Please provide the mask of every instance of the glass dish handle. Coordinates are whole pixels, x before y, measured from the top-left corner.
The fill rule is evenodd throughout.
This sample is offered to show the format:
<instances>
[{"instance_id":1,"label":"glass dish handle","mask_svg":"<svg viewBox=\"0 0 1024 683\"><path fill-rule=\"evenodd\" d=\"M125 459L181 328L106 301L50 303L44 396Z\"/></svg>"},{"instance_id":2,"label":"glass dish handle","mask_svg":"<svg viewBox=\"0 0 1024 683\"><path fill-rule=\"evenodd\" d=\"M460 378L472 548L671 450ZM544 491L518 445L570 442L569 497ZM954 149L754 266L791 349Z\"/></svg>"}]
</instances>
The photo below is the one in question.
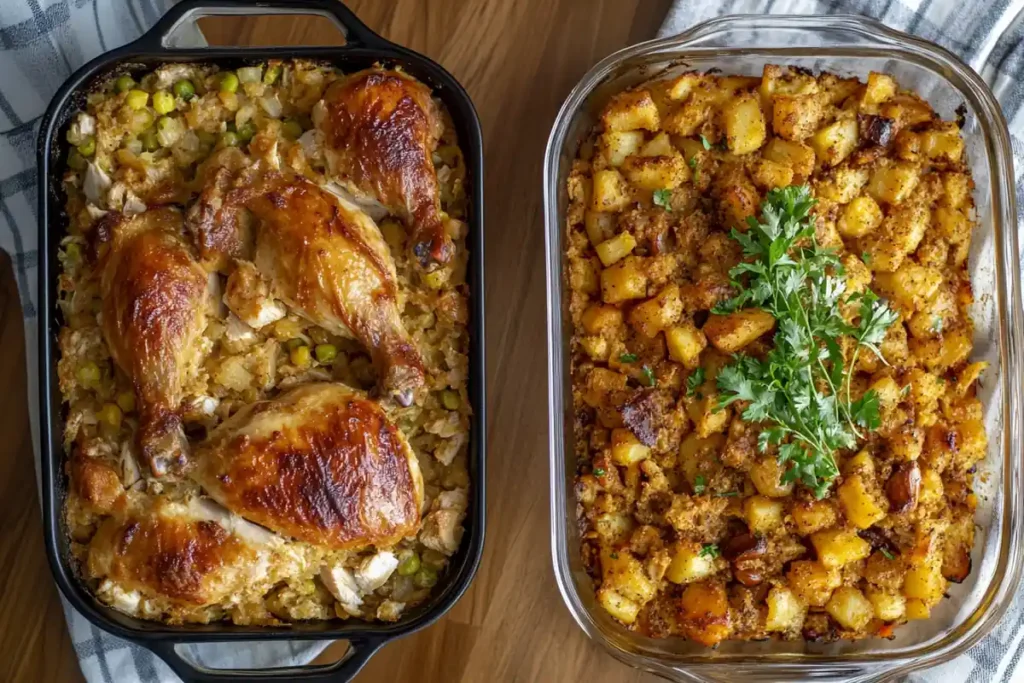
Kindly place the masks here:
<instances>
[{"instance_id":1,"label":"glass dish handle","mask_svg":"<svg viewBox=\"0 0 1024 683\"><path fill-rule=\"evenodd\" d=\"M731 663L718 665L712 664L692 666L685 669L671 668L663 671L660 666L656 673L669 679L681 683L734 683L741 681L752 683L774 683L781 680L806 680L808 676L808 665L794 664L791 669L783 666L769 668ZM812 665L814 681L842 683L892 683L903 676L901 665L894 666L892 662L880 662L868 664L863 663L847 666L839 664Z\"/></svg>"},{"instance_id":2,"label":"glass dish handle","mask_svg":"<svg viewBox=\"0 0 1024 683\"><path fill-rule=\"evenodd\" d=\"M262 0L255 2L244 0L184 0L171 8L152 28L136 41L136 46L157 51L188 47L181 38L184 28L195 24L198 19L209 16L312 15L328 18L345 37L347 46L368 47L391 47L391 43L371 30L346 6L338 0Z\"/></svg>"},{"instance_id":3,"label":"glass dish handle","mask_svg":"<svg viewBox=\"0 0 1024 683\"><path fill-rule=\"evenodd\" d=\"M274 683L347 683L355 677L367 662L383 645L385 641L353 638L349 640L349 650L343 658L331 664L298 666L281 668L244 670L234 669L213 669L196 664L181 656L176 649L177 643L163 641L139 643L141 646L154 652L186 683L211 683L259 681ZM232 643L222 643L226 647L231 647Z\"/></svg>"}]
</instances>

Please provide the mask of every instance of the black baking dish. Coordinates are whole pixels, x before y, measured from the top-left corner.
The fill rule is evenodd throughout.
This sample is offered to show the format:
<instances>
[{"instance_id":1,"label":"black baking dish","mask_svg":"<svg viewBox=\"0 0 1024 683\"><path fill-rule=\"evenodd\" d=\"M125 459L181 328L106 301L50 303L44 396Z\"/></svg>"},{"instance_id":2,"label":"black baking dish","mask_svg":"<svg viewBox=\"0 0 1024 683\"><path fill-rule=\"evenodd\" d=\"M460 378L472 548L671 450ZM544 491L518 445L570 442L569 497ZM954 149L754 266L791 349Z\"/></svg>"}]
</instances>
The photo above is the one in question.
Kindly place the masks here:
<instances>
[{"instance_id":1,"label":"black baking dish","mask_svg":"<svg viewBox=\"0 0 1024 683\"><path fill-rule=\"evenodd\" d=\"M70 604L99 628L156 652L184 681L254 680L315 680L348 681L384 643L428 626L444 614L464 593L477 570L483 551L485 511L485 441L482 140L479 121L468 94L450 74L430 59L387 41L368 29L351 11L335 0L278 0L254 3L235 0L185 0L171 9L150 31L134 42L96 58L77 71L57 92L41 122L38 143L38 186L40 244L39 288L41 312L39 316L41 432L44 525L47 556L58 587ZM379 63L400 67L431 86L452 115L467 166L470 265L468 275L471 291L470 396L474 410L471 426L469 462L471 489L463 542L431 599L392 624L368 623L354 620L301 623L284 628L245 627L228 624L172 626L133 618L111 609L94 598L79 581L72 566L62 510L66 482L62 442L63 410L57 375L56 334L62 324L56 302L58 246L67 224L61 178L68 147L64 134L72 114L81 108L90 85L115 73L139 71L167 62L208 62L230 67L271 58L306 58L327 61L349 72ZM261 15L292 14L318 15L331 19L346 36L346 45L337 47L235 48L177 48L173 37L179 27L206 15ZM348 640L352 644L348 656L335 664L259 671L210 670L189 662L176 652L175 644L202 642L286 640Z\"/></svg>"}]
</instances>

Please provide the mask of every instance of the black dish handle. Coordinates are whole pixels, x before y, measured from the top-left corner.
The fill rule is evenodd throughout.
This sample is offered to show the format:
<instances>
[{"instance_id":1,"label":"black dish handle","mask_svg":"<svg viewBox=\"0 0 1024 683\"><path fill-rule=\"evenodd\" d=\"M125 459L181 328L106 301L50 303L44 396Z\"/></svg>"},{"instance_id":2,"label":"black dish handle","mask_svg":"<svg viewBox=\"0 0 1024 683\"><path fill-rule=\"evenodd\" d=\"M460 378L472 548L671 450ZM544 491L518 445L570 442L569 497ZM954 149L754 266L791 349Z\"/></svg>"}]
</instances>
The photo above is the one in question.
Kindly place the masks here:
<instances>
[{"instance_id":1,"label":"black dish handle","mask_svg":"<svg viewBox=\"0 0 1024 683\"><path fill-rule=\"evenodd\" d=\"M329 664L254 670L212 669L193 664L180 655L175 648L176 643L165 641L144 642L140 644L156 654L186 683L222 683L226 681L248 682L263 681L275 683L347 683L355 677L367 662L384 643L384 639L349 639L349 652L339 661ZM224 642L222 646L233 647L234 643Z\"/></svg>"},{"instance_id":2,"label":"black dish handle","mask_svg":"<svg viewBox=\"0 0 1024 683\"><path fill-rule=\"evenodd\" d=\"M329 18L346 38L346 45L375 48L390 47L392 44L367 27L348 7L338 0L259 0L255 2L248 0L182 0L167 11L164 15L152 28L135 42L138 47L154 51L166 51L177 47L172 40L176 32L184 25L194 23L200 18L207 16L313 15Z\"/></svg>"}]
</instances>

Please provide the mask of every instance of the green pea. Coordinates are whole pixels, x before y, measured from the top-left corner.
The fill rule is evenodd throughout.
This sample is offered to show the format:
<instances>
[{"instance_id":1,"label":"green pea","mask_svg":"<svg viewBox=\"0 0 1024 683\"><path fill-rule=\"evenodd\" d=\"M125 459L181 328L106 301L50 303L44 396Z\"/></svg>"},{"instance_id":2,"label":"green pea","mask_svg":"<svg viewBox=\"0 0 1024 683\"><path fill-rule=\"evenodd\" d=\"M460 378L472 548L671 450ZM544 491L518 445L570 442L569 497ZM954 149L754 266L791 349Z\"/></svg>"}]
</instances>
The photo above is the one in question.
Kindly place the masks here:
<instances>
[{"instance_id":1,"label":"green pea","mask_svg":"<svg viewBox=\"0 0 1024 683\"><path fill-rule=\"evenodd\" d=\"M220 140L223 147L234 147L238 145L240 141L236 132L231 131L227 131L222 134Z\"/></svg>"},{"instance_id":2,"label":"green pea","mask_svg":"<svg viewBox=\"0 0 1024 683\"><path fill-rule=\"evenodd\" d=\"M252 139L256 132L256 126L250 121L248 121L241 126L237 128L237 133L240 140L244 142L247 142Z\"/></svg>"},{"instance_id":3,"label":"green pea","mask_svg":"<svg viewBox=\"0 0 1024 683\"><path fill-rule=\"evenodd\" d=\"M267 69L263 76L263 82L268 85L271 85L276 82L280 75L282 70L280 65L273 65Z\"/></svg>"},{"instance_id":4,"label":"green pea","mask_svg":"<svg viewBox=\"0 0 1024 683\"><path fill-rule=\"evenodd\" d=\"M78 263L81 259L81 249L79 244L71 241L64 249L65 260L70 263Z\"/></svg>"},{"instance_id":5,"label":"green pea","mask_svg":"<svg viewBox=\"0 0 1024 683\"><path fill-rule=\"evenodd\" d=\"M417 573L421 566L420 559L417 553L413 552L403 558L397 568L398 573L402 576L411 576Z\"/></svg>"},{"instance_id":6,"label":"green pea","mask_svg":"<svg viewBox=\"0 0 1024 683\"><path fill-rule=\"evenodd\" d=\"M314 354L318 362L325 364L331 363L337 357L337 348L332 344L318 344L314 350Z\"/></svg>"},{"instance_id":7,"label":"green pea","mask_svg":"<svg viewBox=\"0 0 1024 683\"><path fill-rule=\"evenodd\" d=\"M100 369L95 362L89 361L79 367L76 373L77 380L86 386L93 386L99 382L101 375Z\"/></svg>"},{"instance_id":8,"label":"green pea","mask_svg":"<svg viewBox=\"0 0 1024 683\"><path fill-rule=\"evenodd\" d=\"M152 128L148 128L142 132L139 136L144 151L151 152L158 150L160 146L156 131Z\"/></svg>"},{"instance_id":9,"label":"green pea","mask_svg":"<svg viewBox=\"0 0 1024 683\"><path fill-rule=\"evenodd\" d=\"M421 567L415 574L413 577L413 584L420 588L429 588L434 586L438 580L438 575L435 569L427 567Z\"/></svg>"},{"instance_id":10,"label":"green pea","mask_svg":"<svg viewBox=\"0 0 1024 683\"><path fill-rule=\"evenodd\" d=\"M225 72L221 77L219 85L220 92L230 92L232 93L237 91L239 84L238 76L233 72Z\"/></svg>"},{"instance_id":11,"label":"green pea","mask_svg":"<svg viewBox=\"0 0 1024 683\"><path fill-rule=\"evenodd\" d=\"M290 351L301 346L305 345L306 342L301 338L296 337L288 340L285 343L286 349Z\"/></svg>"},{"instance_id":12,"label":"green pea","mask_svg":"<svg viewBox=\"0 0 1024 683\"><path fill-rule=\"evenodd\" d=\"M295 120L289 119L282 124L282 134L289 139L296 139L303 134L303 128L301 124Z\"/></svg>"},{"instance_id":13,"label":"green pea","mask_svg":"<svg viewBox=\"0 0 1024 683\"><path fill-rule=\"evenodd\" d=\"M72 149L68 155L67 163L70 168L76 171L82 171L86 169L88 163L84 156L76 149Z\"/></svg>"},{"instance_id":14,"label":"green pea","mask_svg":"<svg viewBox=\"0 0 1024 683\"><path fill-rule=\"evenodd\" d=\"M126 102L129 107L134 110L140 110L147 105L149 98L149 93L145 91L136 89L131 89L126 96Z\"/></svg>"},{"instance_id":15,"label":"green pea","mask_svg":"<svg viewBox=\"0 0 1024 683\"><path fill-rule=\"evenodd\" d=\"M311 363L311 355L309 347L305 345L302 345L295 348L290 351L290 359L292 363L298 367L308 367Z\"/></svg>"},{"instance_id":16,"label":"green pea","mask_svg":"<svg viewBox=\"0 0 1024 683\"><path fill-rule=\"evenodd\" d=\"M456 391L446 390L442 392L442 402L445 408L453 411L458 409L462 403L459 395Z\"/></svg>"},{"instance_id":17,"label":"green pea","mask_svg":"<svg viewBox=\"0 0 1024 683\"><path fill-rule=\"evenodd\" d=\"M123 413L130 413L134 411L136 406L136 399L134 391L127 390L119 393L116 397L116 403Z\"/></svg>"},{"instance_id":18,"label":"green pea","mask_svg":"<svg viewBox=\"0 0 1024 683\"><path fill-rule=\"evenodd\" d=\"M153 94L153 109L159 114L165 114L169 113L175 109L175 103L174 98L171 94L164 90L160 90Z\"/></svg>"},{"instance_id":19,"label":"green pea","mask_svg":"<svg viewBox=\"0 0 1024 683\"><path fill-rule=\"evenodd\" d=\"M136 83L129 75L125 74L118 77L115 82L115 90L119 93L127 92L135 87Z\"/></svg>"},{"instance_id":20,"label":"green pea","mask_svg":"<svg viewBox=\"0 0 1024 683\"><path fill-rule=\"evenodd\" d=\"M92 157L96 150L95 138L92 136L88 136L77 148L78 152L84 157Z\"/></svg>"},{"instance_id":21,"label":"green pea","mask_svg":"<svg viewBox=\"0 0 1024 683\"><path fill-rule=\"evenodd\" d=\"M175 96L180 98L185 101L188 101L194 97L196 93L193 83L190 80L184 79L176 82L173 86L173 91Z\"/></svg>"},{"instance_id":22,"label":"green pea","mask_svg":"<svg viewBox=\"0 0 1024 683\"><path fill-rule=\"evenodd\" d=\"M207 146L212 146L216 144L217 140L217 136L213 133L207 131L199 130L196 134L201 144Z\"/></svg>"}]
</instances>

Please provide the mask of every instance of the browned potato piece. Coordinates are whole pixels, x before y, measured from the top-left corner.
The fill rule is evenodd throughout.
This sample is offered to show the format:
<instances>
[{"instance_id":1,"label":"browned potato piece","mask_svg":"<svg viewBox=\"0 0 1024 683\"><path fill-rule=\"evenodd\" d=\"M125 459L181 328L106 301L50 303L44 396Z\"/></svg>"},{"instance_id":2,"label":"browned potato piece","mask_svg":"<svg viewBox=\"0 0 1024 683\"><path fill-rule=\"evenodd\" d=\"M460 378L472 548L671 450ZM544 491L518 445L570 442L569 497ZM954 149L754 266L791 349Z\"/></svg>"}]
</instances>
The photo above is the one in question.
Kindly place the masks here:
<instances>
[{"instance_id":1,"label":"browned potato piece","mask_svg":"<svg viewBox=\"0 0 1024 683\"><path fill-rule=\"evenodd\" d=\"M728 353L736 353L764 334L774 329L775 323L774 317L766 311L759 309L746 309L723 315L711 314L702 329L710 342L719 350Z\"/></svg>"},{"instance_id":2,"label":"browned potato piece","mask_svg":"<svg viewBox=\"0 0 1024 683\"><path fill-rule=\"evenodd\" d=\"M714 646L726 638L731 629L729 606L724 585L717 581L710 580L688 584L680 599L680 616L684 633L689 638L707 646Z\"/></svg>"},{"instance_id":3,"label":"browned potato piece","mask_svg":"<svg viewBox=\"0 0 1024 683\"><path fill-rule=\"evenodd\" d=\"M602 121L607 131L631 131L642 129L656 132L660 127L660 118L658 110L649 91L645 90L636 90L623 93L615 97L605 110L602 116Z\"/></svg>"},{"instance_id":4,"label":"browned potato piece","mask_svg":"<svg viewBox=\"0 0 1024 683\"><path fill-rule=\"evenodd\" d=\"M737 97L723 110L722 114L729 150L735 154L748 154L758 149L764 142L766 135L766 126L764 116L757 98L749 94L745 94Z\"/></svg>"}]
</instances>

